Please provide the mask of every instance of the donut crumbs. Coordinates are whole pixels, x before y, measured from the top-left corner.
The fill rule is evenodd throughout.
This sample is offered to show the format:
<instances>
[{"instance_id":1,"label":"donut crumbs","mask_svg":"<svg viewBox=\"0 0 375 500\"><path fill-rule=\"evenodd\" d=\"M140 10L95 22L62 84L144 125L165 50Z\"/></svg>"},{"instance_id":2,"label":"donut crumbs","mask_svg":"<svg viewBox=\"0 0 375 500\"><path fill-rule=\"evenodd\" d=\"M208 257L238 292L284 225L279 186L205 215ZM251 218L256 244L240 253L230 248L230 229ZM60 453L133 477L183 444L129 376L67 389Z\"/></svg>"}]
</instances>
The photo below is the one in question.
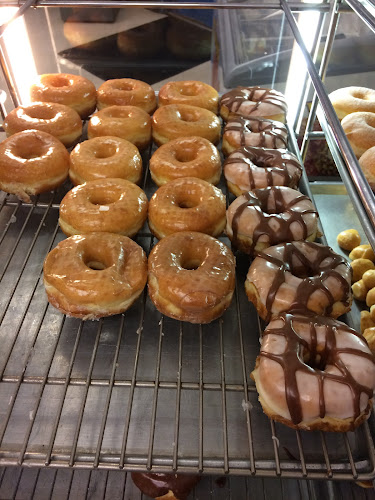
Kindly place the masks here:
<instances>
[{"instance_id":1,"label":"donut crumbs","mask_svg":"<svg viewBox=\"0 0 375 500\"><path fill-rule=\"evenodd\" d=\"M251 410L253 407L253 406L249 401L247 402L246 403L244 399L242 401L242 405L243 411Z\"/></svg>"}]
</instances>

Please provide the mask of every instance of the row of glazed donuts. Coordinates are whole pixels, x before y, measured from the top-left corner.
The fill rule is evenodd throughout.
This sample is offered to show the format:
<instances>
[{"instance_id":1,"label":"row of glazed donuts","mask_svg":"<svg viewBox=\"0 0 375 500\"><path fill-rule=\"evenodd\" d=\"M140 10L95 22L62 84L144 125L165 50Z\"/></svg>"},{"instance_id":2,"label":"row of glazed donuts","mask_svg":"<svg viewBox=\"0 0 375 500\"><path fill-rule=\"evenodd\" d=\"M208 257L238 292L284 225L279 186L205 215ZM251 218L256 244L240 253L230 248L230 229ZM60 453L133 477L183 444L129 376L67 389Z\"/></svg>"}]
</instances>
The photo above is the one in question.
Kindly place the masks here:
<instances>
[{"instance_id":1,"label":"row of glazed donuts","mask_svg":"<svg viewBox=\"0 0 375 500\"><path fill-rule=\"evenodd\" d=\"M52 189L65 179L66 161L56 176L53 169L45 165L49 159L44 153L55 146L53 141L47 145L47 135L41 138L39 133L31 142L36 143L44 143L41 151L31 152L33 165L40 152L42 157L44 175L53 178L49 183L37 176L32 186L28 189L29 178L25 175L24 183L22 177L27 171L25 162L30 156L21 143L25 142L25 134L18 136L19 131L26 129L35 129L53 134L67 146L74 144L82 134L82 123L76 111L61 103L64 102L85 116L95 107L92 83L82 77L64 74L42 75L39 82L32 87L32 98L60 101L58 103L38 102L26 107L20 107L9 114L4 123L5 131L14 138L3 145L3 150L13 149L22 151L21 160L22 168L6 168L9 155L5 154L4 165L0 170L0 184L3 190L15 193L28 202L30 194L37 194L47 189ZM115 106L106 107L97 113L103 114L102 118L96 113L90 120L88 127L88 138L106 136L95 141L78 145L72 156L71 179L75 183L88 179L74 173L74 163L79 164L79 155L86 157L82 162L89 162L92 166L92 161L112 156L111 150L118 150L117 145L109 144L110 140L107 136L125 138L141 149L147 147L151 139L151 117L139 107ZM197 167L201 170L199 176L210 182L218 182L221 172L218 152L205 138L182 138L176 142L157 151L151 163L151 176L160 184L180 174L181 166L186 167L182 175L195 176ZM159 144L176 136L206 135L213 143L220 139L220 123L217 117L209 110L178 103L180 104L167 104L157 111L153 117L156 140ZM212 101L217 103L217 93L211 86L198 82L187 81L185 82L172 82L163 87L165 96L161 93L160 101L164 103L179 101L186 102L212 107ZM142 101L138 93L142 95L144 101L148 102L154 93L150 86L139 81L128 79L104 82L103 97L107 95L111 102L131 102L139 106ZM265 113L271 113L275 105L269 102L270 91L263 89L256 89L257 97L265 101L255 102L253 114L257 114L265 106ZM160 165L165 165L165 155L173 156L173 160L179 164L166 180L165 171ZM138 159L133 178L128 173L119 175L136 182L140 179L141 172ZM195 159L200 153L201 159L199 165L189 162L189 154ZM221 104L222 115L226 113L227 107ZM103 103L99 100L99 107L105 106L108 102ZM191 172L186 172L191 165ZM182 158L178 157L182 150Z\"/></svg>"},{"instance_id":2,"label":"row of glazed donuts","mask_svg":"<svg viewBox=\"0 0 375 500\"><path fill-rule=\"evenodd\" d=\"M120 236L92 233L69 238L61 243L50 253L45 262L44 275L47 293L51 302L63 312L83 318L95 318L125 310L141 292L147 279L145 268L144 254L139 259L141 263L137 266L137 276L143 278L132 284L127 276L128 270L127 257L124 258L124 265L119 267L116 255L121 255L121 249L132 250L128 239ZM86 232L98 228L108 231L118 231L117 221L121 220L131 227L120 229L126 234L132 235L143 225L147 211L147 197L139 195L140 188L134 185L131 189L129 183L115 179L97 179L76 187L68 193L62 201L60 209L60 223L65 233L70 234L82 231ZM87 176L80 170L78 177L75 167L81 158L80 149L86 150L95 139L77 146L71 155L73 167L70 178L79 181ZM131 296L122 294L116 289L117 299L115 304L107 302L113 302L113 293L108 286L103 294L102 282L109 284L111 280L116 283L128 281L128 289L133 289ZM82 293L81 286L83 281L89 282L96 279L99 269L101 282L95 281L95 300L87 293ZM214 247L214 255L221 253L221 243L208 237L203 246L208 252ZM71 262L69 267L86 279L75 281L74 287L67 274L66 258ZM174 246L175 253L181 252L182 266L190 266L185 257L186 243L179 249ZM212 317L196 316L194 313L192 319L196 321L211 321ZM204 181L200 181L199 189L215 188ZM91 210L92 214L83 221L82 214ZM220 222L222 228L225 223L225 203L223 206L224 220ZM137 223L132 223L132 214L137 218ZM120 275L121 279L114 280L114 274ZM159 260L163 257L163 252L158 252ZM221 309L216 309L215 314L221 314ZM97 156L107 156L99 151ZM202 199L205 193L198 193ZM113 247L118 250L113 254ZM211 262L216 259L211 255ZM158 292L163 288L159 285ZM183 203L182 198L179 203ZM190 232L187 237L191 237Z\"/></svg>"},{"instance_id":3,"label":"row of glazed donuts","mask_svg":"<svg viewBox=\"0 0 375 500\"><path fill-rule=\"evenodd\" d=\"M180 319L193 322L208 322L219 316L229 304L234 290L234 259L229 249L219 241L194 232L186 233L182 232L178 235L173 235L156 245L150 256L149 267L149 287L150 295L157 308L168 315ZM225 225L225 207L223 195L218 196L217 190L203 181L192 179L186 179L180 189L176 181L172 187L165 186L165 192L164 199L174 195L176 208L186 207L190 203L196 204L195 197L202 205L203 212L214 213L210 206L212 198L219 198L220 204L219 208L220 216L218 223L214 224L213 234L220 233ZM188 279L191 270L199 271L201 278L201 288L198 287ZM60 217L63 226L68 231L72 229L72 224L65 224L66 208L63 199ZM107 215L111 219L109 211L105 210L104 201L96 199L102 218ZM196 229L204 229L208 232L213 232L201 227L205 220L201 209L199 220L200 226ZM76 193L84 191L84 187L75 189L70 197L76 198ZM151 223L152 230L160 237L164 235ZM184 191L187 186L190 194L190 198L185 199L186 195ZM45 276L49 275L47 260ZM88 314L74 311L74 315L83 314ZM160 191L157 198L164 198ZM61 279L61 268L57 276ZM98 263L94 258L89 261ZM174 260L169 262L171 255ZM158 285L153 286L156 280ZM174 286L177 281L179 286ZM63 311L67 310L60 306Z\"/></svg>"},{"instance_id":4,"label":"row of glazed donuts","mask_svg":"<svg viewBox=\"0 0 375 500\"><path fill-rule=\"evenodd\" d=\"M300 171L291 169L295 160L289 157L289 168L270 170L266 178L270 187L258 186L248 168L256 156L256 148L246 147L244 134L238 131L249 118L236 118L223 129L239 135L242 148L230 154L224 165L224 172L227 180L235 176L236 182L228 182L231 191L239 197L228 208L227 233L240 250L255 256L247 275L245 286L248 297L255 305L260 316L269 323L263 334L260 353L252 373L264 412L270 417L294 428L346 431L354 428L368 417L372 404L373 390L375 386L375 366L373 358L365 340L353 330L335 319L351 307L351 272L347 261L327 247L313 242L317 234L316 220L317 214L307 197L285 185L289 183L294 188L298 187ZM268 149L260 153L261 160L255 160L264 167L270 157L289 154ZM272 134L270 146L276 148L282 143L276 134ZM280 132L283 128L271 122L263 129ZM286 135L282 138L286 147ZM261 139L266 141L266 132Z\"/></svg>"}]
</instances>

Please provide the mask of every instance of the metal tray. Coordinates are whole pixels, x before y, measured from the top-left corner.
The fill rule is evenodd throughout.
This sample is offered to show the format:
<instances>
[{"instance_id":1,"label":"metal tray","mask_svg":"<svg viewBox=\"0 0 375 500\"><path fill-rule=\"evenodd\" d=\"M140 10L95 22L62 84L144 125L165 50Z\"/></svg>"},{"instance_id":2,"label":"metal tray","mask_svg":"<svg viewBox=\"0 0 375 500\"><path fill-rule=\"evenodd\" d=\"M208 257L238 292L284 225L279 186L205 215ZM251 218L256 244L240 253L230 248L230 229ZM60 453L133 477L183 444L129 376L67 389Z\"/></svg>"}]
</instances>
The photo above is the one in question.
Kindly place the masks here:
<instances>
[{"instance_id":1,"label":"metal tray","mask_svg":"<svg viewBox=\"0 0 375 500\"><path fill-rule=\"evenodd\" d=\"M371 433L373 417L353 433L296 432L270 420L263 414L250 373L258 353L261 327L257 314L245 295L243 284L249 264L248 256L237 254L237 284L234 300L222 318L208 325L192 325L163 317L155 308L145 292L132 308L124 314L94 322L85 322L62 315L47 303L42 280L42 267L45 254L64 238L57 225L59 201L71 186L68 182L54 193L41 195L31 204L20 203L15 197L0 193L0 256L1 270L0 323L0 465L10 465L149 470L322 479L370 479L374 477L375 455ZM135 240L148 252L155 242L146 226ZM156 190L145 167L144 188L149 197ZM310 194L306 175L300 189ZM292 136L290 148L296 150L296 142Z\"/></svg>"}]
</instances>

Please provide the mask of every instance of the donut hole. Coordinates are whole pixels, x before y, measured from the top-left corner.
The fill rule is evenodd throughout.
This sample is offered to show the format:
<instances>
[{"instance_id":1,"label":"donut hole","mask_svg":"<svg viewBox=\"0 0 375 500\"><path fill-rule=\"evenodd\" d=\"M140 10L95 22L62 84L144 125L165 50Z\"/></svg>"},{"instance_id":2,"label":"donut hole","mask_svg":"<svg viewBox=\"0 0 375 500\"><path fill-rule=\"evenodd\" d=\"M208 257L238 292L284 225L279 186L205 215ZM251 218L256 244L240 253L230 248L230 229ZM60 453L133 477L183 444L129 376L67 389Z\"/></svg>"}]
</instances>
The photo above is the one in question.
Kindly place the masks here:
<instances>
[{"instance_id":1,"label":"donut hole","mask_svg":"<svg viewBox=\"0 0 375 500\"><path fill-rule=\"evenodd\" d=\"M181 263L180 264L183 269L188 270L196 270L201 266L201 262L200 259L192 257L189 257L185 256L181 261Z\"/></svg>"},{"instance_id":2,"label":"donut hole","mask_svg":"<svg viewBox=\"0 0 375 500\"><path fill-rule=\"evenodd\" d=\"M104 159L109 158L115 155L117 151L117 146L113 144L98 144L93 151L93 154L96 159Z\"/></svg>"},{"instance_id":3,"label":"donut hole","mask_svg":"<svg viewBox=\"0 0 375 500\"><path fill-rule=\"evenodd\" d=\"M197 122L200 120L199 113L194 110L183 110L179 112L179 117L182 121L192 123Z\"/></svg>"},{"instance_id":4,"label":"donut hole","mask_svg":"<svg viewBox=\"0 0 375 500\"><path fill-rule=\"evenodd\" d=\"M105 193L103 192L97 191L95 192L90 194L89 198L89 202L94 205L98 205L100 206L112 204L120 199L120 194L119 194L112 192Z\"/></svg>"},{"instance_id":5,"label":"donut hole","mask_svg":"<svg viewBox=\"0 0 375 500\"><path fill-rule=\"evenodd\" d=\"M108 267L103 263L98 261L88 261L90 262L85 262L86 266L93 270L99 271L104 270Z\"/></svg>"},{"instance_id":6,"label":"donut hole","mask_svg":"<svg viewBox=\"0 0 375 500\"><path fill-rule=\"evenodd\" d=\"M16 156L25 160L29 160L42 157L47 153L48 149L45 143L36 137L29 136L27 141L17 143L14 152Z\"/></svg>"},{"instance_id":7,"label":"donut hole","mask_svg":"<svg viewBox=\"0 0 375 500\"><path fill-rule=\"evenodd\" d=\"M303 279L309 278L313 278L317 276L317 271L315 267L314 267L312 263L309 264L300 262L295 259L292 259L292 263L289 264L289 269L292 274L298 278Z\"/></svg>"},{"instance_id":8,"label":"donut hole","mask_svg":"<svg viewBox=\"0 0 375 500\"><path fill-rule=\"evenodd\" d=\"M40 106L36 107L33 107L25 110L25 113L31 118L37 119L48 120L52 119L55 117L56 113L53 109L46 106Z\"/></svg>"},{"instance_id":9,"label":"donut hole","mask_svg":"<svg viewBox=\"0 0 375 500\"><path fill-rule=\"evenodd\" d=\"M91 248L89 249L85 249L82 256L82 261L89 269L97 271L103 271L111 266L111 264L108 260L108 256L102 254L104 253L99 251L100 249Z\"/></svg>"},{"instance_id":10,"label":"donut hole","mask_svg":"<svg viewBox=\"0 0 375 500\"><path fill-rule=\"evenodd\" d=\"M303 350L303 355L302 357L305 364L315 370L324 371L326 367L329 362L325 354L325 348L322 349L318 346L314 353L305 346Z\"/></svg>"},{"instance_id":11,"label":"donut hole","mask_svg":"<svg viewBox=\"0 0 375 500\"><path fill-rule=\"evenodd\" d=\"M71 83L70 79L61 75L57 75L53 77L52 77L48 84L52 86L53 87L57 87L57 88L69 86Z\"/></svg>"},{"instance_id":12,"label":"donut hole","mask_svg":"<svg viewBox=\"0 0 375 500\"><path fill-rule=\"evenodd\" d=\"M175 151L175 158L178 162L185 163L193 161L198 157L198 152L196 148L188 147L182 147L184 148L180 148Z\"/></svg>"},{"instance_id":13,"label":"donut hole","mask_svg":"<svg viewBox=\"0 0 375 500\"><path fill-rule=\"evenodd\" d=\"M199 185L195 186L191 186L188 181L183 190L179 189L175 190L174 197L174 203L180 208L185 209L189 209L194 208L201 204L205 197L205 193L203 189L201 189Z\"/></svg>"},{"instance_id":14,"label":"donut hole","mask_svg":"<svg viewBox=\"0 0 375 500\"><path fill-rule=\"evenodd\" d=\"M116 90L123 91L132 91L135 89L135 85L129 82L117 82L113 84L113 88Z\"/></svg>"},{"instance_id":15,"label":"donut hole","mask_svg":"<svg viewBox=\"0 0 375 500\"><path fill-rule=\"evenodd\" d=\"M187 208L188 209L193 208L199 205L199 201L194 199L195 198L181 198L177 200L177 203L176 203L178 207L183 209Z\"/></svg>"}]
</instances>

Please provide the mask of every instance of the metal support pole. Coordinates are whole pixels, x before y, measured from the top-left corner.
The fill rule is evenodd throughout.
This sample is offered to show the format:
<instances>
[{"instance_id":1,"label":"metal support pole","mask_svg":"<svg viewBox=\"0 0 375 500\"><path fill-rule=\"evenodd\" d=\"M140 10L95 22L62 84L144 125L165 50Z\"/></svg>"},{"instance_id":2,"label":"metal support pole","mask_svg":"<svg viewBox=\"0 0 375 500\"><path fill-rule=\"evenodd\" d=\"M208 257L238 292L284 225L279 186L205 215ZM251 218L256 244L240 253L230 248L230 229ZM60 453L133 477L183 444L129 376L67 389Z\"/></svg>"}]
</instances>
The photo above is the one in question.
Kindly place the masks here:
<instances>
[{"instance_id":1,"label":"metal support pole","mask_svg":"<svg viewBox=\"0 0 375 500\"><path fill-rule=\"evenodd\" d=\"M224 3L190 2L160 2L162 1L106 0L104 3L103 0L39 0L35 6L38 7L89 7L112 8L124 7L129 8L139 7L143 8L166 9L261 9L278 10L281 8L279 2L269 3L269 4L260 2L256 3L246 3L236 2L232 3L228 2ZM296 3L291 3L290 6L293 11L317 10L329 11L329 5L323 5L320 3ZM20 6L19 0L6 0L1 6Z\"/></svg>"},{"instance_id":2,"label":"metal support pole","mask_svg":"<svg viewBox=\"0 0 375 500\"><path fill-rule=\"evenodd\" d=\"M335 0L334 3L326 40L319 71L319 75L323 82L325 78L332 49L339 19L338 5L340 0ZM312 131L316 116L316 112L319 101L316 93L314 93L311 109L309 114L301 149L301 154L304 160L305 159L309 142L310 134Z\"/></svg>"},{"instance_id":3,"label":"metal support pole","mask_svg":"<svg viewBox=\"0 0 375 500\"><path fill-rule=\"evenodd\" d=\"M375 248L375 198L369 185L348 142L339 120L336 114L313 62L300 34L296 21L286 0L281 0L281 4L291 28L305 58L309 73L323 109L329 126L327 133L332 136L339 147L345 162L345 166L337 165L344 181L349 195L354 206L361 221L365 232L372 247Z\"/></svg>"}]
</instances>

